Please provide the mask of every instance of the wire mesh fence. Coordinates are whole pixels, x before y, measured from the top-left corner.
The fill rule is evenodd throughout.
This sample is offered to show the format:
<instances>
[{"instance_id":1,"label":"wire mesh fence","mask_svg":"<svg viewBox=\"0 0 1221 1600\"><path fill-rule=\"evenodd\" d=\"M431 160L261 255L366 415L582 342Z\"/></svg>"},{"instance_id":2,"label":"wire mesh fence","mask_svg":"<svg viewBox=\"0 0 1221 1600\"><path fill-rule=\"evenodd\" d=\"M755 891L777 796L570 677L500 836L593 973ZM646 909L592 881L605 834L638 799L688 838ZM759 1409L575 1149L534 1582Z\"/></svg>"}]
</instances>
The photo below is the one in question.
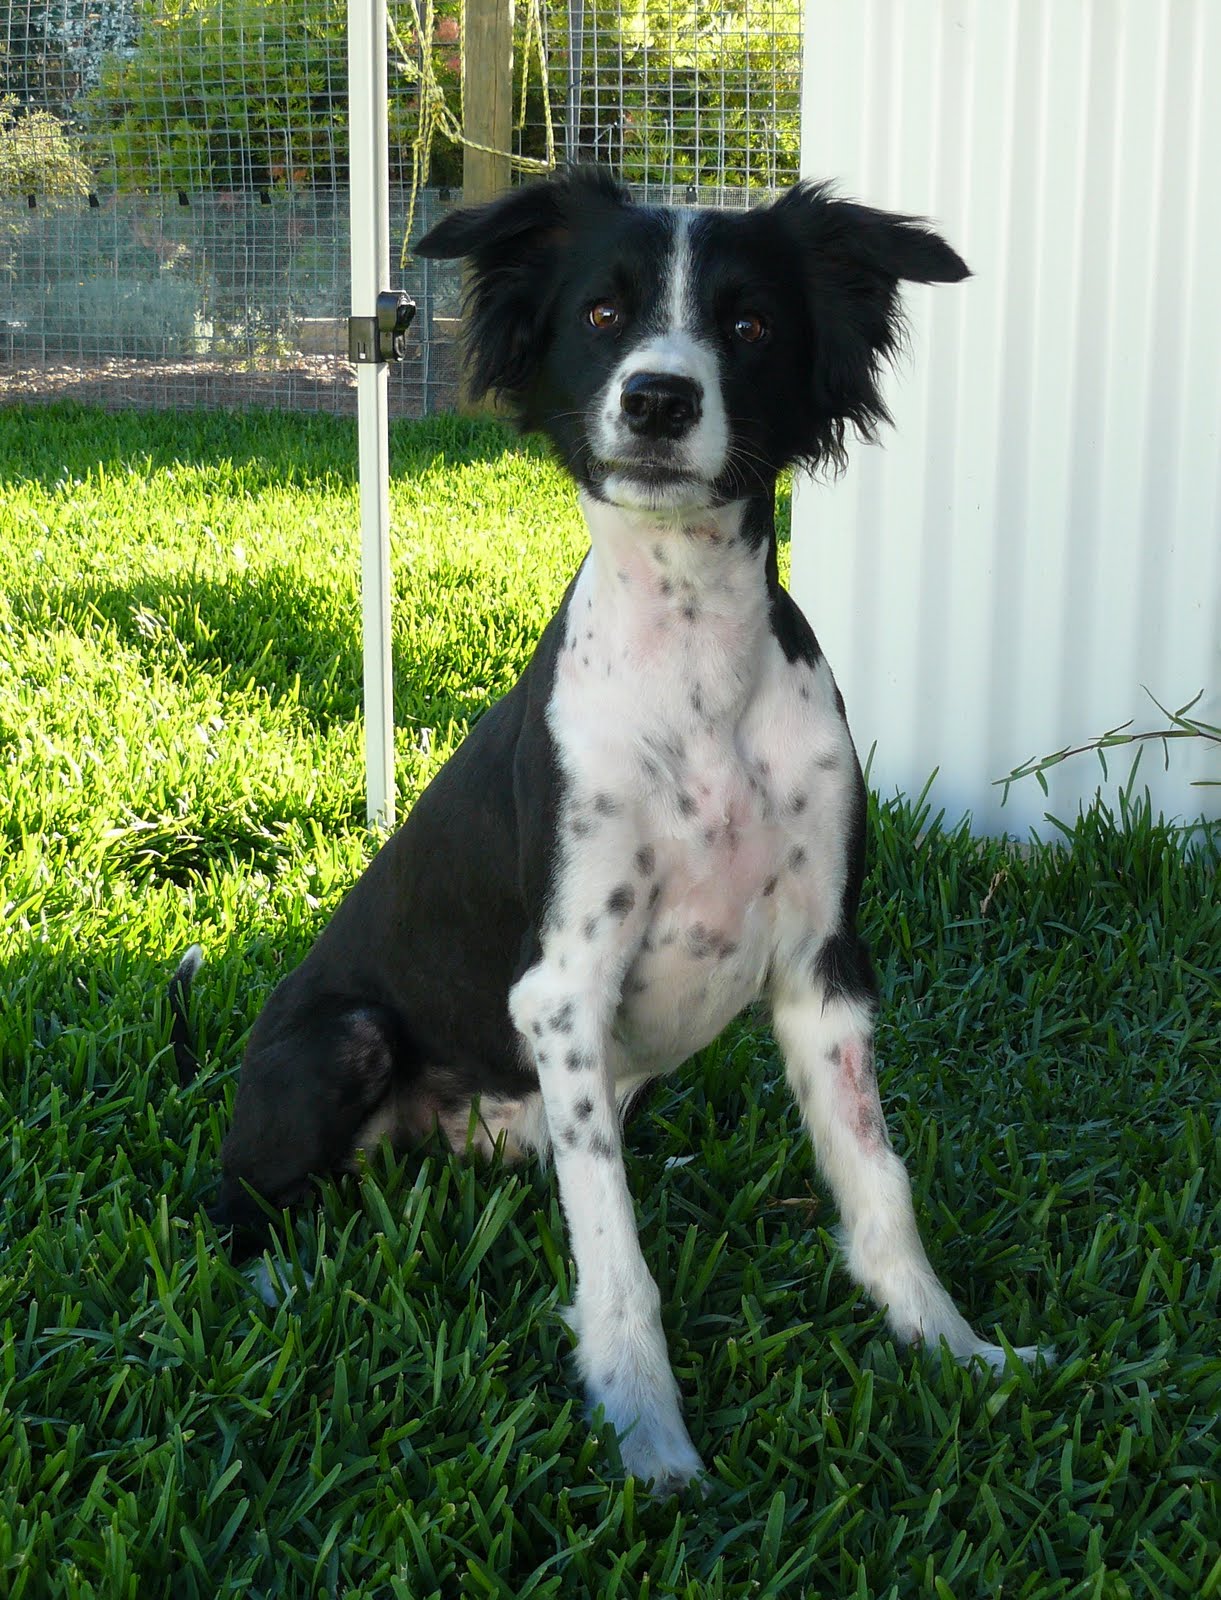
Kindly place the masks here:
<instances>
[{"instance_id":1,"label":"wire mesh fence","mask_svg":"<svg viewBox=\"0 0 1221 1600\"><path fill-rule=\"evenodd\" d=\"M349 286L346 10L310 0L0 0L0 400L72 397L115 406L265 405L346 411L355 407L355 373L345 357ZM797 176L801 12L797 0L523 0L514 17L513 153L527 162L603 160L646 197L735 204ZM463 151L452 131L462 118L464 52L462 0L392 0L389 94L392 230L402 237L411 211L415 235L462 194ZM420 302L407 360L391 373L392 408L403 415L444 408L456 400L457 279L452 268L411 262L394 275ZM487 87L467 81L467 105Z\"/></svg>"}]
</instances>

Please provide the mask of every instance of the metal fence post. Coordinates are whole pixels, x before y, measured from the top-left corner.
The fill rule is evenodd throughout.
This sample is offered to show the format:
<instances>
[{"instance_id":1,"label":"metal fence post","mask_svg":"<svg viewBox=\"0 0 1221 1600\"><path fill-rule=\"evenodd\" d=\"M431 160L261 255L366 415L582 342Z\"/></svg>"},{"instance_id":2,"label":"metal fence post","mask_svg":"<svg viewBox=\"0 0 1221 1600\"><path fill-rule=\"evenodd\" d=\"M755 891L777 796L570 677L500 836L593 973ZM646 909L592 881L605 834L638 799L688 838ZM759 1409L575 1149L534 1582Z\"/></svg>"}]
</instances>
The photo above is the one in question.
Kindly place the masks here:
<instances>
[{"instance_id":1,"label":"metal fence post","mask_svg":"<svg viewBox=\"0 0 1221 1600\"><path fill-rule=\"evenodd\" d=\"M388 424L388 368L377 360L357 365L360 500L362 549L363 674L366 754L367 816L371 825L389 828L395 821ZM388 174L387 41L387 0L350 0L348 28L352 317L377 319L377 293L388 280L390 252Z\"/></svg>"}]
</instances>

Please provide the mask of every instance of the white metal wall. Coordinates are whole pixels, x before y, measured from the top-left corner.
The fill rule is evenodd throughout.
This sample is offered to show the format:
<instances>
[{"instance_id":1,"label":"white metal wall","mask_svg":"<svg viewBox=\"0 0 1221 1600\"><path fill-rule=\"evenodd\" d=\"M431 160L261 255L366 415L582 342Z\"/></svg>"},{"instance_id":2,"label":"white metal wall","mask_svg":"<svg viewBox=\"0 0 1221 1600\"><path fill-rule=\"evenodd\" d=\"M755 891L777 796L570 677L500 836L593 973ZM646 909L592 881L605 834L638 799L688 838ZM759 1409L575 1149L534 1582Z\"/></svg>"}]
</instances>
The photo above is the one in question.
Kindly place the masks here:
<instances>
[{"instance_id":1,"label":"white metal wall","mask_svg":"<svg viewBox=\"0 0 1221 1600\"><path fill-rule=\"evenodd\" d=\"M802 169L874 204L933 217L976 274L965 285L910 289L911 349L887 387L896 425L877 450L859 445L841 482L800 486L794 520L793 586L837 672L862 758L876 740L873 780L883 793L916 792L939 766L935 798L953 821L969 810L978 830L1023 833L1047 811L1069 818L1100 784L1098 759L1085 755L1054 769L1049 800L1031 778L1016 786L1003 810L991 782L1024 761L1134 717L1142 728L1162 722L1141 685L1173 707L1205 688L1197 715L1221 724L1221 0L807 0ZM1192 778L1221 775L1218 758L1195 739L1171 746L1171 772L1163 774L1161 747L1146 749L1140 772L1167 815L1217 814L1221 790L1188 786ZM1127 775L1131 752L1113 752L1111 777Z\"/></svg>"}]
</instances>

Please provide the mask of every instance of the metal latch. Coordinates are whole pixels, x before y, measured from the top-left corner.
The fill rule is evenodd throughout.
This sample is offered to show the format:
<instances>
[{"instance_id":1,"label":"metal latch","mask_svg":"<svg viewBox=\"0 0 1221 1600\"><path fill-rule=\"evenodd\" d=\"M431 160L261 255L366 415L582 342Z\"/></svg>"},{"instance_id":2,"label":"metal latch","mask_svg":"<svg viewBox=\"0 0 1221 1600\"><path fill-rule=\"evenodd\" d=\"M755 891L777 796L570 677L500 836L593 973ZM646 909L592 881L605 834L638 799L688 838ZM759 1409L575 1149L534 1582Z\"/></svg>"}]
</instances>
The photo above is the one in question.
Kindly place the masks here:
<instances>
[{"instance_id":1,"label":"metal latch","mask_svg":"<svg viewBox=\"0 0 1221 1600\"><path fill-rule=\"evenodd\" d=\"M405 291L388 289L379 291L377 298L377 313L375 317L352 316L348 319L349 359L356 364L374 364L403 360L406 352L406 334L415 316L416 304Z\"/></svg>"}]
</instances>

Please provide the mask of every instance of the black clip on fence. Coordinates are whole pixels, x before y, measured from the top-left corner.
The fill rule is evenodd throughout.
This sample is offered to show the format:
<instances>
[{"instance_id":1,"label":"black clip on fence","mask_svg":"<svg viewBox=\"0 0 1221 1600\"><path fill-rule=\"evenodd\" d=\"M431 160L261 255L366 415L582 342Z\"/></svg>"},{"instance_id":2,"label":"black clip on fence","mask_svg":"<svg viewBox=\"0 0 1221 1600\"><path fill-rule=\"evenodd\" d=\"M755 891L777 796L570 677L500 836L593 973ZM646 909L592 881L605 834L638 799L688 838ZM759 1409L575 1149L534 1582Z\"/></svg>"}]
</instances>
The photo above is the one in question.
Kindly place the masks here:
<instances>
[{"instance_id":1,"label":"black clip on fence","mask_svg":"<svg viewBox=\"0 0 1221 1600\"><path fill-rule=\"evenodd\" d=\"M406 352L406 334L416 314L416 304L403 290L380 290L377 297L377 312L375 317L352 316L348 320L348 337L349 359L356 364L375 364L403 360Z\"/></svg>"}]
</instances>

